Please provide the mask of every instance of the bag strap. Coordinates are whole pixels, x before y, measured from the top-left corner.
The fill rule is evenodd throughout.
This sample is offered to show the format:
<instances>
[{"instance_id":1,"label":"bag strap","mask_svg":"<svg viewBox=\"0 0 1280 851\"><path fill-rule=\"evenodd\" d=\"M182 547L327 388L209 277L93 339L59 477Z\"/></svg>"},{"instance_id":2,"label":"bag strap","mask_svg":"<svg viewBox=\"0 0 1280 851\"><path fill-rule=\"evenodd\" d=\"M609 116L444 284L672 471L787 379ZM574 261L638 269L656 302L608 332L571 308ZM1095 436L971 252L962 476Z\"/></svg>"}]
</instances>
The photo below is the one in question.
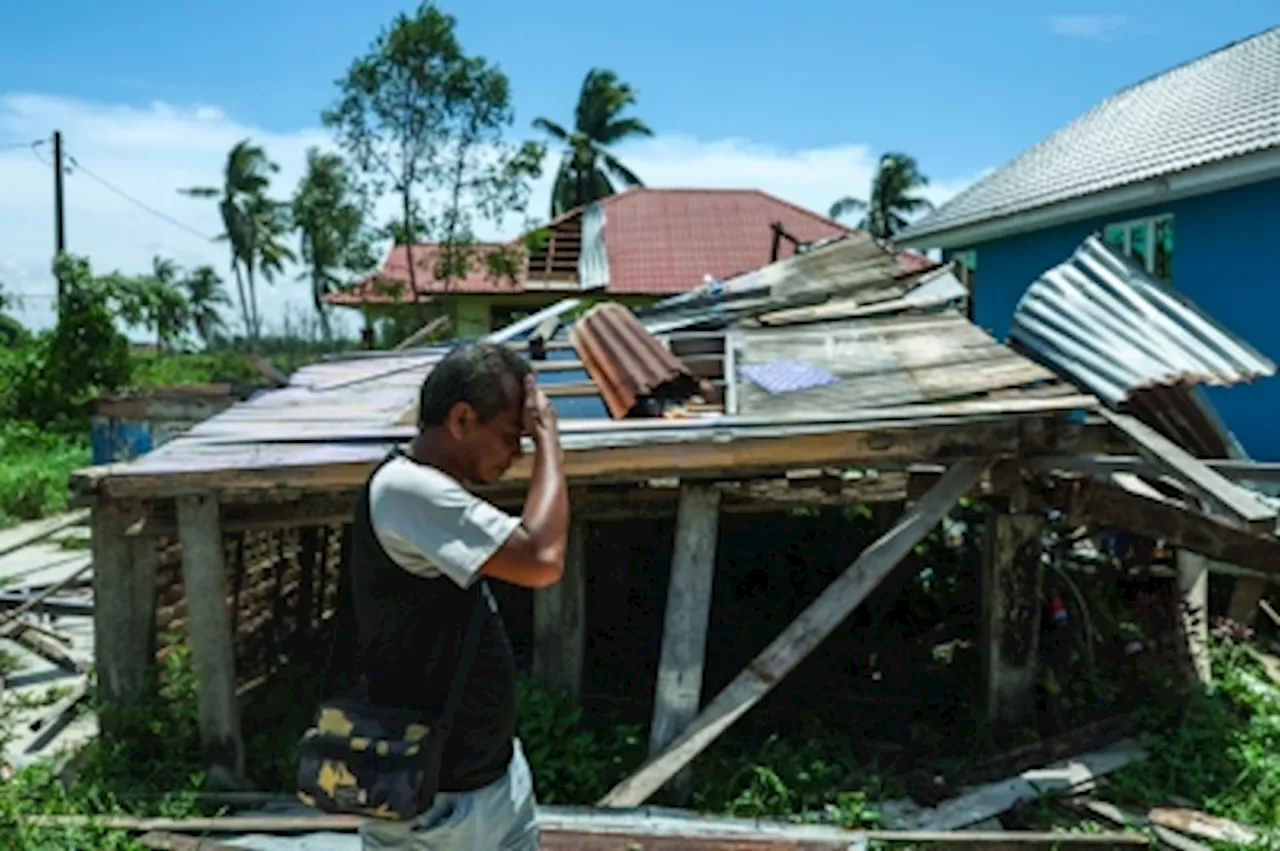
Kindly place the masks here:
<instances>
[{"instance_id":1,"label":"bag strap","mask_svg":"<svg viewBox=\"0 0 1280 851\"><path fill-rule=\"evenodd\" d=\"M452 723L460 706L467 679L477 654L484 627L486 610L492 604L492 596L486 580L482 578L477 589L476 599L467 632L464 640L458 665L454 673L444 707L437 724L442 733L442 740L448 736L452 728Z\"/></svg>"}]
</instances>

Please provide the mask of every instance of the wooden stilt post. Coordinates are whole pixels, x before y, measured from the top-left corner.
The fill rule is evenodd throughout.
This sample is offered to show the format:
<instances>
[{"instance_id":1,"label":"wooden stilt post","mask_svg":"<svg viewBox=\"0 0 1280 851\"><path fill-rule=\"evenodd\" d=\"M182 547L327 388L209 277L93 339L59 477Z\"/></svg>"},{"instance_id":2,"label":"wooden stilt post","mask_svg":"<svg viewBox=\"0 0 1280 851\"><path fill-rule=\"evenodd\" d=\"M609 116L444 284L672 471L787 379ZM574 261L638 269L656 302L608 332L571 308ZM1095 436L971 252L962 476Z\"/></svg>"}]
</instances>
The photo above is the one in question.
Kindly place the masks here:
<instances>
[{"instance_id":1,"label":"wooden stilt post","mask_svg":"<svg viewBox=\"0 0 1280 851\"><path fill-rule=\"evenodd\" d=\"M586 574L585 562L587 521L576 515L571 522L564 573L560 581L554 585L534 592L534 642L532 672L534 682L545 688L568 691L576 698L580 695L586 642L586 612L585 608Z\"/></svg>"},{"instance_id":2,"label":"wooden stilt post","mask_svg":"<svg viewBox=\"0 0 1280 851\"><path fill-rule=\"evenodd\" d=\"M701 701L702 683L719 526L720 491L712 485L686 485L681 488L679 500L660 661L655 692L654 714L650 732L650 755L659 753L697 716ZM691 774L686 770L677 774L670 786L678 802L684 802L691 789Z\"/></svg>"},{"instance_id":3,"label":"wooden stilt post","mask_svg":"<svg viewBox=\"0 0 1280 851\"><path fill-rule=\"evenodd\" d=\"M890 531L873 543L697 715L661 752L652 756L638 771L615 786L596 806L623 807L638 806L705 749L764 696L819 645L841 623L900 561L980 479L992 460L963 459L956 462Z\"/></svg>"},{"instance_id":4,"label":"wooden stilt post","mask_svg":"<svg viewBox=\"0 0 1280 851\"><path fill-rule=\"evenodd\" d=\"M184 496L177 499L178 530L182 549L182 571L188 606L188 629L194 670L197 678L199 721L208 781L214 788L233 788L243 785L244 755L236 690L235 664L231 616L227 603L227 588L223 542L218 503L210 496Z\"/></svg>"},{"instance_id":5,"label":"wooden stilt post","mask_svg":"<svg viewBox=\"0 0 1280 851\"><path fill-rule=\"evenodd\" d=\"M156 575L157 557L154 541L149 538L129 539L125 533L126 526L139 516L137 509L104 500L93 509L91 522L93 563L95 656L98 696L114 709L124 711L136 709L153 691ZM115 711L105 713L102 721L106 731L124 733L119 715Z\"/></svg>"},{"instance_id":6,"label":"wooden stilt post","mask_svg":"<svg viewBox=\"0 0 1280 851\"><path fill-rule=\"evenodd\" d=\"M1001 509L989 516L982 576L982 656L985 685L985 715L989 722L1015 724L1028 720L1033 708L1034 684L1038 660L1041 613L1040 599L1043 582L1042 546L1043 518L1033 514L1010 514Z\"/></svg>"},{"instance_id":7,"label":"wooden stilt post","mask_svg":"<svg viewBox=\"0 0 1280 851\"><path fill-rule=\"evenodd\" d=\"M1180 616L1183 635L1186 642L1186 650L1194 676L1199 682L1207 684L1211 681L1211 669L1208 639L1208 581L1209 577L1208 560L1205 556L1185 550L1177 550L1176 555L1177 581L1182 603Z\"/></svg>"}]
</instances>

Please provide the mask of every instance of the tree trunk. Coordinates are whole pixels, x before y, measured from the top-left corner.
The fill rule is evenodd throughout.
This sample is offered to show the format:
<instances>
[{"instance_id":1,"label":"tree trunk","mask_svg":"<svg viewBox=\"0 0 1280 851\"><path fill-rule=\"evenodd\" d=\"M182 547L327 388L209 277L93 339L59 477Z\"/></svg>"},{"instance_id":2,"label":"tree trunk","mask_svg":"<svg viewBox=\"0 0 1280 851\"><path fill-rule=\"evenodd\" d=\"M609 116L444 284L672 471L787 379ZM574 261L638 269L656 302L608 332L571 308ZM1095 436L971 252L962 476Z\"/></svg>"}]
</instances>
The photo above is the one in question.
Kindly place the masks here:
<instances>
[{"instance_id":1,"label":"tree trunk","mask_svg":"<svg viewBox=\"0 0 1280 851\"><path fill-rule=\"evenodd\" d=\"M413 245L415 238L413 225L410 193L410 189L407 185L402 191L402 201L404 221L404 232L406 255L409 273L410 300L416 304L418 297L416 266L413 254Z\"/></svg>"}]
</instances>

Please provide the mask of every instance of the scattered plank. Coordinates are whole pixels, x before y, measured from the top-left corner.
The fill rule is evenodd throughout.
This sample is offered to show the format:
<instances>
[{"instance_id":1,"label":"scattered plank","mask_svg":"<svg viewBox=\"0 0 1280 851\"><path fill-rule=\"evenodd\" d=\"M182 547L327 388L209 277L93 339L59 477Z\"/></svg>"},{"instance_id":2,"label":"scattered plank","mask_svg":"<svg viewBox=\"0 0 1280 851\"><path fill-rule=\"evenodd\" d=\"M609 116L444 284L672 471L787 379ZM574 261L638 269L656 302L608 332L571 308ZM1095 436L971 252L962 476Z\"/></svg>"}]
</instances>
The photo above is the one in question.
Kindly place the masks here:
<instances>
[{"instance_id":1,"label":"scattered plank","mask_svg":"<svg viewBox=\"0 0 1280 851\"><path fill-rule=\"evenodd\" d=\"M76 828L95 827L137 832L208 833L236 834L249 833L286 834L322 831L351 832L357 830L360 820L357 816L340 815L237 817L232 816L191 818L145 818L124 816L50 815L27 815L20 818L31 827L67 827Z\"/></svg>"},{"instance_id":2,"label":"scattered plank","mask_svg":"<svg viewBox=\"0 0 1280 851\"><path fill-rule=\"evenodd\" d=\"M1280 615L1270 603L1264 599L1259 599L1258 604L1261 609L1276 626L1280 628Z\"/></svg>"},{"instance_id":3,"label":"scattered plank","mask_svg":"<svg viewBox=\"0 0 1280 851\"><path fill-rule=\"evenodd\" d=\"M232 846L209 838L194 838L170 832L160 831L151 831L138 838L138 843L142 846L160 851L242 851L238 846Z\"/></svg>"},{"instance_id":4,"label":"scattered plank","mask_svg":"<svg viewBox=\"0 0 1280 851\"><path fill-rule=\"evenodd\" d=\"M1132 735L1134 728L1132 717L1127 713L1091 723L1045 740L1006 751L985 759L979 768L980 780L995 780L1018 774L1024 771L1104 747L1108 744Z\"/></svg>"},{"instance_id":5,"label":"scattered plank","mask_svg":"<svg viewBox=\"0 0 1280 851\"><path fill-rule=\"evenodd\" d=\"M979 786L935 807L907 813L894 819L889 826L899 829L930 830L957 830L1003 813L1024 802L1035 799L1048 792L1076 792L1089 790L1097 779L1145 757L1145 752L1134 740L1126 739L1107 747L1042 768L1025 771L1014 777Z\"/></svg>"},{"instance_id":6,"label":"scattered plank","mask_svg":"<svg viewBox=\"0 0 1280 851\"><path fill-rule=\"evenodd\" d=\"M93 564L91 560L90 562L59 582L50 585L15 608L0 614L0 626L7 624L77 581L93 569Z\"/></svg>"},{"instance_id":7,"label":"scattered plank","mask_svg":"<svg viewBox=\"0 0 1280 851\"><path fill-rule=\"evenodd\" d=\"M25 611L34 614L47 614L56 616L91 617L94 612L94 605L90 601L65 597L55 598L50 597L37 602ZM8 591L0 591L0 610L10 610L27 604L32 599L30 594Z\"/></svg>"},{"instance_id":8,"label":"scattered plank","mask_svg":"<svg viewBox=\"0 0 1280 851\"><path fill-rule=\"evenodd\" d=\"M873 543L741 672L706 707L666 748L649 759L636 773L618 783L597 805L624 808L642 803L714 741L804 659L871 593L877 585L980 479L992 460L968 458L957 461L890 531Z\"/></svg>"},{"instance_id":9,"label":"scattered plank","mask_svg":"<svg viewBox=\"0 0 1280 851\"><path fill-rule=\"evenodd\" d=\"M1208 814L1190 809L1157 807L1150 810L1146 816L1153 824L1214 841L1230 842L1248 845L1257 842L1262 833L1257 829L1228 819L1212 816Z\"/></svg>"},{"instance_id":10,"label":"scattered plank","mask_svg":"<svg viewBox=\"0 0 1280 851\"><path fill-rule=\"evenodd\" d=\"M1164 826L1151 823L1144 814L1128 809L1124 809L1103 801L1087 800L1078 802L1077 806L1089 813L1122 827L1141 829L1150 828L1161 843L1179 851L1211 851L1208 847Z\"/></svg>"},{"instance_id":11,"label":"scattered plank","mask_svg":"<svg viewBox=\"0 0 1280 851\"><path fill-rule=\"evenodd\" d=\"M67 528L85 523L90 515L89 509L79 509L74 511L26 524L0 537L0 558L33 544L37 543Z\"/></svg>"},{"instance_id":12,"label":"scattered plank","mask_svg":"<svg viewBox=\"0 0 1280 851\"><path fill-rule=\"evenodd\" d=\"M88 666L88 662L76 659L60 645L29 629L29 625L22 623L0 631L0 635L13 641L66 671L76 674L84 673Z\"/></svg>"},{"instance_id":13,"label":"scattered plank","mask_svg":"<svg viewBox=\"0 0 1280 851\"><path fill-rule=\"evenodd\" d=\"M1200 497L1221 508L1227 516L1234 519L1254 533L1275 534L1278 513L1263 503L1255 493L1234 483L1193 456L1149 426L1130 415L1117 413L1102 407L1097 413L1132 440L1142 456L1186 484Z\"/></svg>"}]
</instances>

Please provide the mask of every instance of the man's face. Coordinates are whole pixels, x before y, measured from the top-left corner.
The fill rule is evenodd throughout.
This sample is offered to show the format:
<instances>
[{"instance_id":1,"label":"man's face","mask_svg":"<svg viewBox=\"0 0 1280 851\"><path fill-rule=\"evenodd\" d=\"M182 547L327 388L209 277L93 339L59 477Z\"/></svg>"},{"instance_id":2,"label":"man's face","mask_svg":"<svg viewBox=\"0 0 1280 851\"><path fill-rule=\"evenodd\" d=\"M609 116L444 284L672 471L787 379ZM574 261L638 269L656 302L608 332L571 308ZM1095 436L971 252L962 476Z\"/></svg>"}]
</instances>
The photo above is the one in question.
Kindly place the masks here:
<instances>
[{"instance_id":1,"label":"man's face","mask_svg":"<svg viewBox=\"0 0 1280 851\"><path fill-rule=\"evenodd\" d=\"M504 410L486 422L481 422L473 415L465 438L466 452L471 470L470 476L475 483L486 484L498 481L516 461L522 457L521 440L523 433L523 390L520 384L508 377L504 379L509 403Z\"/></svg>"}]
</instances>

